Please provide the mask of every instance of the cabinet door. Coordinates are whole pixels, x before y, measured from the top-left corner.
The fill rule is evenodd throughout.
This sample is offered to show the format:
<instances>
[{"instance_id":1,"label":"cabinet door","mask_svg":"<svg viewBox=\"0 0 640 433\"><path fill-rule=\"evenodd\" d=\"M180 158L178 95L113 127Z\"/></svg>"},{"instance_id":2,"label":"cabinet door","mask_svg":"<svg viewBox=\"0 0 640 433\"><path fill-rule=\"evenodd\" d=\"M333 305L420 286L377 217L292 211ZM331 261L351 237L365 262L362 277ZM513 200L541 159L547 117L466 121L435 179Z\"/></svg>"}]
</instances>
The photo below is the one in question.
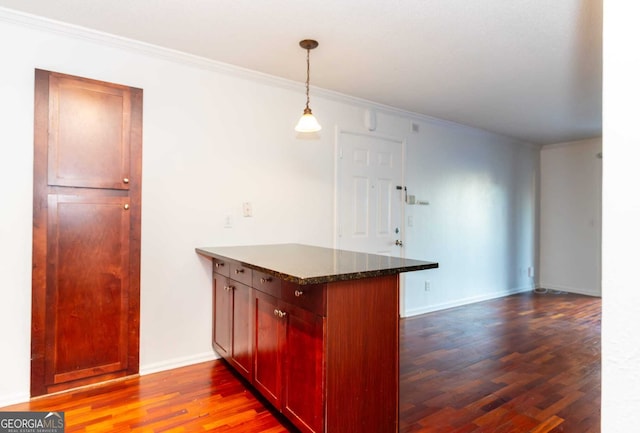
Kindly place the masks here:
<instances>
[{"instance_id":1,"label":"cabinet door","mask_svg":"<svg viewBox=\"0 0 640 433\"><path fill-rule=\"evenodd\" d=\"M284 319L279 316L278 300L274 296L255 290L255 319L256 332L255 345L254 384L257 390L273 404L277 409L281 410L282 372L282 347L284 340Z\"/></svg>"},{"instance_id":2,"label":"cabinet door","mask_svg":"<svg viewBox=\"0 0 640 433\"><path fill-rule=\"evenodd\" d=\"M251 380L253 369L253 289L246 285L235 281L231 281L231 285L233 297L232 344L231 362L236 368L246 379Z\"/></svg>"},{"instance_id":3,"label":"cabinet door","mask_svg":"<svg viewBox=\"0 0 640 433\"><path fill-rule=\"evenodd\" d=\"M286 312L286 341L284 349L284 360L283 413L303 432L321 432L325 430L323 424L324 418L323 402L324 388L324 355L324 318L309 311L289 304L281 303L281 310Z\"/></svg>"},{"instance_id":4,"label":"cabinet door","mask_svg":"<svg viewBox=\"0 0 640 433\"><path fill-rule=\"evenodd\" d=\"M46 321L46 350L52 355L47 357L45 367L46 385L51 386L95 376L97 371L110 373L127 370L128 354L127 342L129 307L129 198L106 195L97 192L80 195L51 194L48 199L48 248L49 270L47 276L48 299Z\"/></svg>"},{"instance_id":5,"label":"cabinet door","mask_svg":"<svg viewBox=\"0 0 640 433\"><path fill-rule=\"evenodd\" d=\"M130 166L131 97L127 87L53 73L49 77L49 129L48 158L48 185L129 190Z\"/></svg>"},{"instance_id":6,"label":"cabinet door","mask_svg":"<svg viewBox=\"0 0 640 433\"><path fill-rule=\"evenodd\" d=\"M232 321L232 292L229 285L229 279L217 273L213 273L213 328L212 341L214 349L222 356L227 359L231 354L232 333L231 335Z\"/></svg>"}]
</instances>

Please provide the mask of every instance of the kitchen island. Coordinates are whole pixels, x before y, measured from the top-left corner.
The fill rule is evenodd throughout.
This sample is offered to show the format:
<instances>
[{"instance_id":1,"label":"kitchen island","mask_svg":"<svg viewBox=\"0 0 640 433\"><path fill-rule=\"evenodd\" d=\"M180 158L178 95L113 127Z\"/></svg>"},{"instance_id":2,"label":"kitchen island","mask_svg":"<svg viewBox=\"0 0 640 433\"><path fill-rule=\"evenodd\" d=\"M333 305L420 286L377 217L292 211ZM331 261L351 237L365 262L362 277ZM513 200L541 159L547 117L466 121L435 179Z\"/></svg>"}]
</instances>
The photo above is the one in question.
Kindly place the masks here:
<instances>
[{"instance_id":1,"label":"kitchen island","mask_svg":"<svg viewBox=\"0 0 640 433\"><path fill-rule=\"evenodd\" d=\"M278 410L303 432L355 433L362 432L392 433L398 431L399 331L399 273L436 268L438 263L338 250L297 244L196 248L197 253L213 259L213 325L212 342L214 349L219 354Z\"/></svg>"}]
</instances>

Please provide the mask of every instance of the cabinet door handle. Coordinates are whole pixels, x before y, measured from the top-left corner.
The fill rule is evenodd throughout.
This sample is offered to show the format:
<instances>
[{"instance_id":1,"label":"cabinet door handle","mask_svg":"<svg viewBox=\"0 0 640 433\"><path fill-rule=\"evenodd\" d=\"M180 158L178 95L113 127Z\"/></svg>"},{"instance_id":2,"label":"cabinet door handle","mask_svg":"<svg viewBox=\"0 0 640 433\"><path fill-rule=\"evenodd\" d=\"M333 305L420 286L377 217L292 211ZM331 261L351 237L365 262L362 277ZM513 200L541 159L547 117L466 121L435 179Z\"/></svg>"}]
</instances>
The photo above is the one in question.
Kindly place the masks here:
<instances>
[{"instance_id":1,"label":"cabinet door handle","mask_svg":"<svg viewBox=\"0 0 640 433\"><path fill-rule=\"evenodd\" d=\"M237 274L244 273L245 271L244 269L240 268L239 269L235 269L235 274Z\"/></svg>"},{"instance_id":2,"label":"cabinet door handle","mask_svg":"<svg viewBox=\"0 0 640 433\"><path fill-rule=\"evenodd\" d=\"M295 290L294 294L296 297L300 297L305 293L301 290Z\"/></svg>"},{"instance_id":3,"label":"cabinet door handle","mask_svg":"<svg viewBox=\"0 0 640 433\"><path fill-rule=\"evenodd\" d=\"M129 182L129 178L123 178L123 182L124 184L128 184Z\"/></svg>"},{"instance_id":4,"label":"cabinet door handle","mask_svg":"<svg viewBox=\"0 0 640 433\"><path fill-rule=\"evenodd\" d=\"M268 277L264 278L263 276L261 279L260 277L260 282L264 284L272 281L272 278Z\"/></svg>"},{"instance_id":5,"label":"cabinet door handle","mask_svg":"<svg viewBox=\"0 0 640 433\"><path fill-rule=\"evenodd\" d=\"M125 209L123 210L128 210L130 206L128 205L130 204L124 204L123 208Z\"/></svg>"},{"instance_id":6,"label":"cabinet door handle","mask_svg":"<svg viewBox=\"0 0 640 433\"><path fill-rule=\"evenodd\" d=\"M219 268L224 266L224 262L216 262L215 265L216 268Z\"/></svg>"},{"instance_id":7,"label":"cabinet door handle","mask_svg":"<svg viewBox=\"0 0 640 433\"><path fill-rule=\"evenodd\" d=\"M235 287L233 286L226 286L223 288L227 291L231 291L235 289Z\"/></svg>"},{"instance_id":8,"label":"cabinet door handle","mask_svg":"<svg viewBox=\"0 0 640 433\"><path fill-rule=\"evenodd\" d=\"M287 313L278 309L274 309L274 316L281 318L282 318L286 317Z\"/></svg>"}]
</instances>

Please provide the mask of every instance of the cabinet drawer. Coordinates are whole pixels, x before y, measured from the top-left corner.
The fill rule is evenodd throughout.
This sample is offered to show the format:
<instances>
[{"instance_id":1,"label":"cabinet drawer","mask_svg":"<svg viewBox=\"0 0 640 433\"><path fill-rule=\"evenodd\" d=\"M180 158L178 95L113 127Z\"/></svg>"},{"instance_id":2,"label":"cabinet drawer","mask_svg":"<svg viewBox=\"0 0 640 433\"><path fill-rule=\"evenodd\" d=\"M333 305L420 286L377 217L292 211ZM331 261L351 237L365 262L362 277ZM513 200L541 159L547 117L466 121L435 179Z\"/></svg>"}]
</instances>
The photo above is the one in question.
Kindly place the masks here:
<instances>
[{"instance_id":1,"label":"cabinet drawer","mask_svg":"<svg viewBox=\"0 0 640 433\"><path fill-rule=\"evenodd\" d=\"M300 285L284 281L282 284L281 296L284 301L319 315L325 316L326 308L326 284Z\"/></svg>"},{"instance_id":2,"label":"cabinet drawer","mask_svg":"<svg viewBox=\"0 0 640 433\"><path fill-rule=\"evenodd\" d=\"M237 262L229 262L229 277L234 280L242 283L247 285L251 285L252 281L252 270L244 266Z\"/></svg>"},{"instance_id":3,"label":"cabinet drawer","mask_svg":"<svg viewBox=\"0 0 640 433\"><path fill-rule=\"evenodd\" d=\"M217 259L213 259L213 270L214 272L224 276L229 276L230 269L230 264L228 261Z\"/></svg>"},{"instance_id":4,"label":"cabinet drawer","mask_svg":"<svg viewBox=\"0 0 640 433\"><path fill-rule=\"evenodd\" d=\"M281 297L281 292L282 280L271 275L260 271L253 270L252 275L252 284L253 288L276 297L279 298Z\"/></svg>"}]
</instances>

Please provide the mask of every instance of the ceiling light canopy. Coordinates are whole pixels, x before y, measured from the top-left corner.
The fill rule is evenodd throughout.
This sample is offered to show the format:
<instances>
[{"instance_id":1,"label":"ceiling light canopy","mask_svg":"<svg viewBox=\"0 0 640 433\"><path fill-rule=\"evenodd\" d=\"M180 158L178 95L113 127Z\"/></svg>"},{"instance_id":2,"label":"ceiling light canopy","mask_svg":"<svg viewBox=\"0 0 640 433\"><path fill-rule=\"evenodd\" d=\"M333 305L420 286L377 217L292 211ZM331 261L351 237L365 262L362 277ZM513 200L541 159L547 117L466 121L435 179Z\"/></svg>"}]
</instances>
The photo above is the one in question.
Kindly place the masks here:
<instances>
[{"instance_id":1,"label":"ceiling light canopy","mask_svg":"<svg viewBox=\"0 0 640 433\"><path fill-rule=\"evenodd\" d=\"M315 49L318 45L318 41L306 39L299 42L299 44L303 49L307 50L307 65L306 88L306 105L302 116L295 127L295 131L300 132L316 132L321 130L321 126L313 115L309 105L310 98L309 97L309 87L310 65L309 57L311 49Z\"/></svg>"}]
</instances>

